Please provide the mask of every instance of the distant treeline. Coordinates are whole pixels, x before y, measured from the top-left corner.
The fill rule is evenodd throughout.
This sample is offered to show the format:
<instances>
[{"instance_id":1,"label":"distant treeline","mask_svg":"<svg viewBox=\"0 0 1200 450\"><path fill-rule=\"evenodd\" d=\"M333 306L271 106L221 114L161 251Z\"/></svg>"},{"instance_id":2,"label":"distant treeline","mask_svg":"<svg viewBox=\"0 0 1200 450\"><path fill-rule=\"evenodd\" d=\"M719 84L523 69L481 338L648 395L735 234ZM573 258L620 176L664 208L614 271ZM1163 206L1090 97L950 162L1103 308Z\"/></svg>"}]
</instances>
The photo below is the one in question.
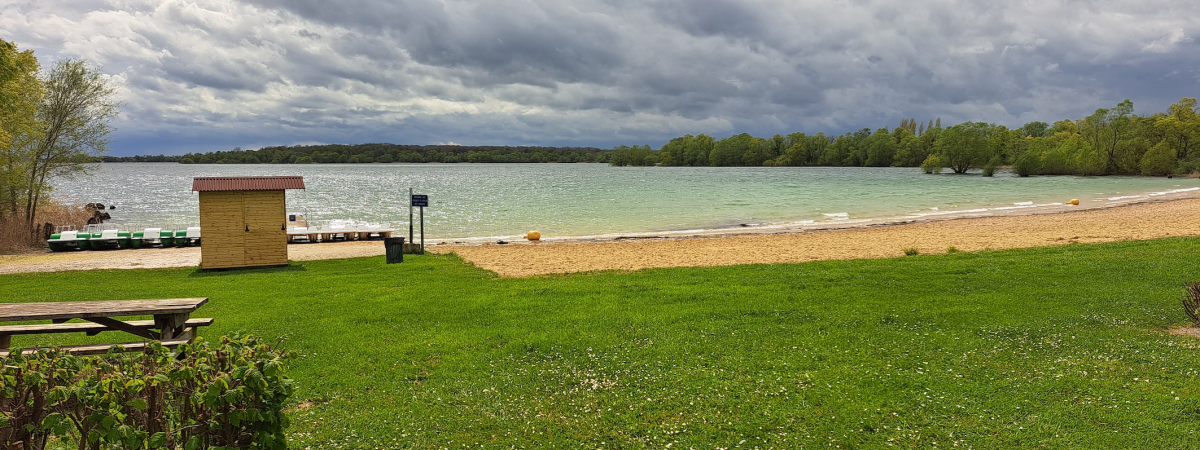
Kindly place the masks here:
<instances>
[{"instance_id":1,"label":"distant treeline","mask_svg":"<svg viewBox=\"0 0 1200 450\"><path fill-rule=\"evenodd\" d=\"M446 163L470 162L477 163L607 163L610 151L589 147L539 147L432 145L360 144L356 145L326 145L265 147L257 150L244 150L237 148L230 151L221 151L206 153L190 153L180 156L163 156L102 157L103 162L178 162L184 164L297 164L326 163L390 163L394 162L423 163L433 162Z\"/></svg>"},{"instance_id":2,"label":"distant treeline","mask_svg":"<svg viewBox=\"0 0 1200 450\"><path fill-rule=\"evenodd\" d=\"M104 162L177 162L185 164L268 164L432 162L451 163L607 163L617 166L811 166L921 167L926 173L936 173L948 168L959 174L980 168L987 177L999 166L1010 165L1018 175L1057 174L1092 175L1135 174L1159 176L1175 173L1188 174L1200 171L1200 117L1195 98L1183 98L1163 112L1145 116L1135 115L1129 99L1110 109L1102 108L1086 118L1048 123L1036 121L1015 129L982 122L967 122L943 128L940 118L923 122L905 118L896 128L863 129L838 136L798 133L763 138L744 133L719 140L705 134L676 137L656 151L647 145L619 146L609 150L587 147L535 147L379 144L284 146L167 156L102 157Z\"/></svg>"},{"instance_id":3,"label":"distant treeline","mask_svg":"<svg viewBox=\"0 0 1200 450\"><path fill-rule=\"evenodd\" d=\"M1185 98L1169 107L1167 112L1144 116L1133 115L1133 103L1127 100L1110 109L1100 109L1086 118L1052 123L1032 122L1016 129L980 122L968 122L943 128L940 118L926 123L907 118L894 128L864 129L839 136L798 133L768 138L755 137L745 133L718 140L708 135L689 135L673 139L656 152L645 146L621 146L613 149L609 162L618 166L863 166L876 167L893 166L920 167L928 173L937 173L948 167L958 174L980 168L987 177L999 166L1011 164L1018 175L1055 174L1095 175L1116 174L1167 175L1173 173L1192 173L1200 170L1200 116L1195 98Z\"/></svg>"}]
</instances>

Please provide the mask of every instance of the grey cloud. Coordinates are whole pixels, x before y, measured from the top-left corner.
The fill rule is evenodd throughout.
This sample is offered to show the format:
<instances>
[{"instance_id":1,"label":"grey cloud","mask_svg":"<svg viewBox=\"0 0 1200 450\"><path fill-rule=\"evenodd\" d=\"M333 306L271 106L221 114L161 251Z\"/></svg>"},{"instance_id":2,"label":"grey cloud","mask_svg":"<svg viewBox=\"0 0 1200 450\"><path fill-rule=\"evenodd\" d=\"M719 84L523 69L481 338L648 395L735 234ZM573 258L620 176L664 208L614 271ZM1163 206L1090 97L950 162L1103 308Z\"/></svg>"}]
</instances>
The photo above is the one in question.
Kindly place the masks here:
<instances>
[{"instance_id":1,"label":"grey cloud","mask_svg":"<svg viewBox=\"0 0 1200 450\"><path fill-rule=\"evenodd\" d=\"M771 11L760 8L755 8L751 3L732 0L674 0L655 4L656 15L661 18L665 25L676 27L696 36L720 36L730 38L744 38L758 40L763 33L767 31L767 25L762 17Z\"/></svg>"},{"instance_id":2,"label":"grey cloud","mask_svg":"<svg viewBox=\"0 0 1200 450\"><path fill-rule=\"evenodd\" d=\"M46 0L23 6L0 6L0 37L34 47L39 55L85 56L126 81L131 147L145 146L151 136L192 136L190 129L210 129L251 142L364 142L368 141L594 145L661 143L678 134L838 132L897 124L903 117L943 117L943 121L986 120L1018 126L1025 121L1075 118L1131 97L1141 113L1155 112L1181 97L1198 95L1200 65L1198 3L1175 0L1151 8L1136 0L1010 3L949 0L934 5L899 1L678 0L585 2L574 0L451 1L169 0L122 5Z\"/></svg>"}]
</instances>

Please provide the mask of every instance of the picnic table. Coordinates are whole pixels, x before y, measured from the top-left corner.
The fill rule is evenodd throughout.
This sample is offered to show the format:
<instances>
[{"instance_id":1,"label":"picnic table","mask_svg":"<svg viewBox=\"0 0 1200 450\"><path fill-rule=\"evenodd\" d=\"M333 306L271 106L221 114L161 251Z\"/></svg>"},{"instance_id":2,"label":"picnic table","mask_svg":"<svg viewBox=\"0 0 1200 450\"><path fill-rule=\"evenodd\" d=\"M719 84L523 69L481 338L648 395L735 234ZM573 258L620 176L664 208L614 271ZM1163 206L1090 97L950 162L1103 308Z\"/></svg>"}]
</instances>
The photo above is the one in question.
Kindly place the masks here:
<instances>
[{"instance_id":1,"label":"picnic table","mask_svg":"<svg viewBox=\"0 0 1200 450\"><path fill-rule=\"evenodd\" d=\"M11 322L49 320L49 324L0 325L0 355L7 356L13 335L27 335L83 332L90 336L107 331L120 331L132 334L147 340L161 341L164 346L172 347L187 343L194 338L198 327L211 325L213 318L192 319L191 313L207 302L209 298L179 298L173 299L24 303L10 303L0 304L0 322ZM144 348L147 341L124 343L80 345L59 348L75 354L103 354L113 345L123 345L128 351ZM153 315L153 320L118 320L117 317L140 316ZM85 322L67 322L73 319L80 319ZM38 349L26 349L27 354Z\"/></svg>"}]
</instances>

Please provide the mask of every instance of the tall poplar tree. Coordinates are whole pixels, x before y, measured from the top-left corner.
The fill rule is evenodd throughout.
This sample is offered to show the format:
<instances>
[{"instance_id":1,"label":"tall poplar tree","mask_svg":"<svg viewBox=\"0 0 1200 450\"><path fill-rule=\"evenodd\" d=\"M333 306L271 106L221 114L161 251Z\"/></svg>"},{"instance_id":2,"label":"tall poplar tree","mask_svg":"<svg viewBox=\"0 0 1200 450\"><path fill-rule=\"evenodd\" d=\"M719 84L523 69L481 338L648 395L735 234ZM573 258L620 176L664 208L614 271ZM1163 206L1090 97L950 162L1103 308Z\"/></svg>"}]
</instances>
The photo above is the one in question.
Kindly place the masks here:
<instances>
[{"instance_id":1,"label":"tall poplar tree","mask_svg":"<svg viewBox=\"0 0 1200 450\"><path fill-rule=\"evenodd\" d=\"M23 196L22 181L27 168L27 156L24 152L39 135L40 129L36 120L37 109L42 96L42 85L38 77L39 65L31 50L19 51L15 44L0 39L0 219L8 218L19 213L20 201Z\"/></svg>"}]
</instances>

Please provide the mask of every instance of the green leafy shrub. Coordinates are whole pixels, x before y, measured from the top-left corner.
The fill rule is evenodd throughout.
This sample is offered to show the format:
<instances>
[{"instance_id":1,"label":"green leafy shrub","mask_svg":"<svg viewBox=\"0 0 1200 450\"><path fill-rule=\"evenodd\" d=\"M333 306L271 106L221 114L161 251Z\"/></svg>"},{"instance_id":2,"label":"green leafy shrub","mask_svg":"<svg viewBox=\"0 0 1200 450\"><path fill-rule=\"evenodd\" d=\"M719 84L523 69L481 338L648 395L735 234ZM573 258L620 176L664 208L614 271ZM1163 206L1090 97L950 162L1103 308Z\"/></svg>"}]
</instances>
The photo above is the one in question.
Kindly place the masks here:
<instances>
[{"instance_id":1,"label":"green leafy shrub","mask_svg":"<svg viewBox=\"0 0 1200 450\"><path fill-rule=\"evenodd\" d=\"M1042 164L1041 150L1028 150L1013 162L1013 170L1019 177L1026 177L1040 173Z\"/></svg>"},{"instance_id":2,"label":"green leafy shrub","mask_svg":"<svg viewBox=\"0 0 1200 450\"><path fill-rule=\"evenodd\" d=\"M174 351L152 342L142 353L120 353L113 351L103 356L74 356L58 350L44 350L24 357L17 348L0 362L0 444L5 448L43 449L49 440L72 444L81 449L184 449L233 448L286 449L284 429L289 425L282 408L294 389L285 374L285 361L295 354L262 342L259 338L231 336L213 345L199 339Z\"/></svg>"},{"instance_id":3,"label":"green leafy shrub","mask_svg":"<svg viewBox=\"0 0 1200 450\"><path fill-rule=\"evenodd\" d=\"M957 253L961 251L960 250L953 246L949 246L946 251L949 254Z\"/></svg>"},{"instance_id":4,"label":"green leafy shrub","mask_svg":"<svg viewBox=\"0 0 1200 450\"><path fill-rule=\"evenodd\" d=\"M940 158L936 155L931 154L920 165L921 169L927 174L932 174L939 173L944 169L944 165Z\"/></svg>"},{"instance_id":5,"label":"green leafy shrub","mask_svg":"<svg viewBox=\"0 0 1200 450\"><path fill-rule=\"evenodd\" d=\"M1178 166L1175 173L1179 175L1189 175L1194 174L1200 172L1200 159L1193 159L1186 161L1178 161Z\"/></svg>"},{"instance_id":6,"label":"green leafy shrub","mask_svg":"<svg viewBox=\"0 0 1200 450\"><path fill-rule=\"evenodd\" d=\"M1165 141L1156 145L1144 154L1141 160L1141 174L1148 176L1165 176L1174 172L1176 168L1176 156L1175 151L1168 147Z\"/></svg>"},{"instance_id":7,"label":"green leafy shrub","mask_svg":"<svg viewBox=\"0 0 1200 450\"><path fill-rule=\"evenodd\" d=\"M992 158L983 168L982 176L987 177L992 177L997 168L1003 164L1003 161L1001 157L997 155Z\"/></svg>"},{"instance_id":8,"label":"green leafy shrub","mask_svg":"<svg viewBox=\"0 0 1200 450\"><path fill-rule=\"evenodd\" d=\"M915 248L909 248L904 250L904 254L907 256L915 256L920 254L919 249Z\"/></svg>"}]
</instances>

